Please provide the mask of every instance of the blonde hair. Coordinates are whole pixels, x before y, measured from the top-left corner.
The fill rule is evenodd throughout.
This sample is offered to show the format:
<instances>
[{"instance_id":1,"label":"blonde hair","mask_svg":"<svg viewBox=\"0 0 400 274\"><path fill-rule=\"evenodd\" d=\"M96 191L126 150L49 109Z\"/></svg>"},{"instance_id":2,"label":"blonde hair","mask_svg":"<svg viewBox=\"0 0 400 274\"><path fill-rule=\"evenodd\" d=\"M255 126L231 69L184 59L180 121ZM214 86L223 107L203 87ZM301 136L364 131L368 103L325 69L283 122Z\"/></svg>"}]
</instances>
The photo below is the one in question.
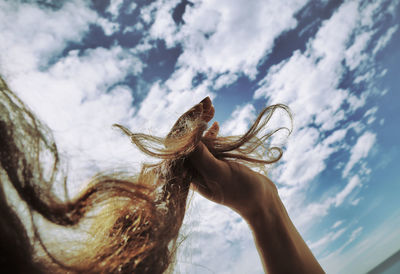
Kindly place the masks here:
<instances>
[{"instance_id":1,"label":"blonde hair","mask_svg":"<svg viewBox=\"0 0 400 274\"><path fill-rule=\"evenodd\" d=\"M140 173L135 175L123 172L96 175L81 193L73 199L61 200L52 192L52 184L63 181L65 189L67 179L60 170L60 162L58 152L50 130L38 120L26 106L7 86L4 80L0 78L0 177L2 186L0 190L0 241L2 245L0 249L0 266L3 270L11 266L14 272L67 272L130 273L161 273L172 270L177 244L177 238L186 209L186 203L191 181L196 172L187 158L201 140L216 158L227 161L240 161L246 164L262 166L278 161L282 155L282 148L266 146L270 137L276 132L285 128L279 128L259 136L276 110L283 109L290 115L289 109L284 105L273 105L264 109L247 132L241 136L219 137L213 138L202 136L208 125L198 117L202 115L184 115L176 122L168 136L164 138L138 133L133 133L121 125L116 125L143 153L160 159L159 164L143 165ZM48 222L58 227L74 229L86 221L90 223L85 233L89 236L85 240L82 248L76 248L77 241L59 243L63 248L58 247L56 252L47 242L49 236L39 231L35 216L39 216ZM27 207L32 223L32 237L29 229L9 203L5 190L6 181L10 183ZM51 172L44 172L42 159L43 155L52 156ZM201 111L201 107L195 106L194 112ZM68 251L67 255L58 250ZM41 252L36 252L40 246Z\"/></svg>"}]
</instances>

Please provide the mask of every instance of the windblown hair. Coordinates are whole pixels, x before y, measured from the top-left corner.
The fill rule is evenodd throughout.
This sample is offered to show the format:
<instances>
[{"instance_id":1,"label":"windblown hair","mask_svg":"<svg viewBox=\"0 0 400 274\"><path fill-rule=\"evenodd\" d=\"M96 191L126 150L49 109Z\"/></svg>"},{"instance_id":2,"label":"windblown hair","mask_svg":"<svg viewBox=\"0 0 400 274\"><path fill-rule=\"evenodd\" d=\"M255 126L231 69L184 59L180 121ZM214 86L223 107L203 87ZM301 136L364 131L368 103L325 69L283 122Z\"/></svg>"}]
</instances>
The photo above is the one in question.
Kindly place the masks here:
<instances>
[{"instance_id":1,"label":"windblown hair","mask_svg":"<svg viewBox=\"0 0 400 274\"><path fill-rule=\"evenodd\" d=\"M117 125L143 153L161 159L157 164L144 164L139 174L133 176L122 172L105 174L101 173L94 177L82 192L74 198L61 198L55 194L53 184L64 184L65 191L67 179L60 168L60 158L50 130L36 118L28 108L7 86L2 77L0 80L0 270L12 269L12 273L41 273L45 272L58 273L161 273L171 271L175 258L178 234L185 214L187 198L192 179L197 175L187 158L201 140L214 156L225 161L240 161L246 164L262 166L278 161L282 155L282 150L278 147L268 147L268 138L282 127L259 137L275 110L279 108L291 113L285 105L275 105L265 108L248 131L242 136L207 138L202 135L208 125L196 115L184 115L176 123L167 137L163 138L139 133L133 133L121 125ZM79 239L69 241L62 239L43 231L42 226L63 230L78 231ZM20 214L18 204L22 205L26 210ZM13 191L17 200L10 198Z\"/></svg>"}]
</instances>

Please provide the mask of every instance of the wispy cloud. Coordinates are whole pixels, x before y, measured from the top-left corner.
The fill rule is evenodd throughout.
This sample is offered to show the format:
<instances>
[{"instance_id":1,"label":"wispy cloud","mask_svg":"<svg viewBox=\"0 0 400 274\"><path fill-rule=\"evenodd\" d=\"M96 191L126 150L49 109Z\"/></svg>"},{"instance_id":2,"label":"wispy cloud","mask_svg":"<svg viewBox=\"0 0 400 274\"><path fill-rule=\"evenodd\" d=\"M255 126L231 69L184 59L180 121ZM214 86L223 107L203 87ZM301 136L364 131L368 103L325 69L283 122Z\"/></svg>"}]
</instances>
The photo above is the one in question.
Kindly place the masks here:
<instances>
[{"instance_id":1,"label":"wispy cloud","mask_svg":"<svg viewBox=\"0 0 400 274\"><path fill-rule=\"evenodd\" d=\"M373 50L373 54L375 55L384 48L391 39L393 35L398 29L398 27L400 26L396 25L387 30L385 34L380 38L376 44L376 45Z\"/></svg>"},{"instance_id":2,"label":"wispy cloud","mask_svg":"<svg viewBox=\"0 0 400 274\"><path fill-rule=\"evenodd\" d=\"M232 114L229 120L226 121L221 127L221 134L226 135L235 135L244 134L248 129L250 124L254 121L256 117L255 110L254 106L251 104L247 104L241 107L237 107L233 113Z\"/></svg>"},{"instance_id":3,"label":"wispy cloud","mask_svg":"<svg viewBox=\"0 0 400 274\"><path fill-rule=\"evenodd\" d=\"M338 193L337 194L335 198L335 206L337 207L341 205L344 201L345 198L349 196L349 195L356 187L361 185L361 182L358 176L356 175L350 179L348 183L343 190Z\"/></svg>"},{"instance_id":4,"label":"wispy cloud","mask_svg":"<svg viewBox=\"0 0 400 274\"><path fill-rule=\"evenodd\" d=\"M318 251L320 250L328 244L338 239L346 230L346 228L343 228L339 230L338 231L326 233L324 236L317 241L309 244L309 246L315 253L319 253Z\"/></svg>"},{"instance_id":5,"label":"wispy cloud","mask_svg":"<svg viewBox=\"0 0 400 274\"><path fill-rule=\"evenodd\" d=\"M400 237L396 229L399 225L399 212L397 211L392 215L383 223L378 226L372 231L370 231L366 234L363 227L358 227L352 230L346 241L338 248L321 259L321 263L324 265L327 272L340 273L365 273L371 269L392 254L397 251L400 243ZM356 242L355 246L350 244Z\"/></svg>"},{"instance_id":6,"label":"wispy cloud","mask_svg":"<svg viewBox=\"0 0 400 274\"><path fill-rule=\"evenodd\" d=\"M333 229L339 227L342 223L343 225L343 220L338 220L340 221L337 221L333 224L331 228Z\"/></svg>"},{"instance_id":7,"label":"wispy cloud","mask_svg":"<svg viewBox=\"0 0 400 274\"><path fill-rule=\"evenodd\" d=\"M351 150L351 154L350 158L343 171L342 175L343 177L347 177L347 176L355 164L359 162L362 159L367 157L376 140L376 134L370 132L366 132L361 136L359 137L356 143L352 149Z\"/></svg>"}]
</instances>

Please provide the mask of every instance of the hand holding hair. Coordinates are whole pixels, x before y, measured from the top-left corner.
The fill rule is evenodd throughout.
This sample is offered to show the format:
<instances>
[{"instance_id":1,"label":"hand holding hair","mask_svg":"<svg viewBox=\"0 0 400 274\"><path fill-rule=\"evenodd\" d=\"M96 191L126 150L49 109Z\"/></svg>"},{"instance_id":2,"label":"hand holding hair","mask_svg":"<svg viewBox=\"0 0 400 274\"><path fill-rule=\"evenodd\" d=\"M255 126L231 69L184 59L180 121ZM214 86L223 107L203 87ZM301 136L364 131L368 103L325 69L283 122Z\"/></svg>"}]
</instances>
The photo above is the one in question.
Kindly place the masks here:
<instances>
[{"instance_id":1,"label":"hand holding hair","mask_svg":"<svg viewBox=\"0 0 400 274\"><path fill-rule=\"evenodd\" d=\"M248 223L253 233L265 270L269 273L325 273L321 267L291 221L282 202L279 197L277 189L273 182L266 177L237 162L220 160L214 156L203 142L199 142L196 148L190 156L190 162L199 174L192 183L194 189L210 200L228 206L240 214ZM215 121L203 136L207 139L217 138L219 127ZM203 113L210 121L215 111L209 99L203 105Z\"/></svg>"}]
</instances>

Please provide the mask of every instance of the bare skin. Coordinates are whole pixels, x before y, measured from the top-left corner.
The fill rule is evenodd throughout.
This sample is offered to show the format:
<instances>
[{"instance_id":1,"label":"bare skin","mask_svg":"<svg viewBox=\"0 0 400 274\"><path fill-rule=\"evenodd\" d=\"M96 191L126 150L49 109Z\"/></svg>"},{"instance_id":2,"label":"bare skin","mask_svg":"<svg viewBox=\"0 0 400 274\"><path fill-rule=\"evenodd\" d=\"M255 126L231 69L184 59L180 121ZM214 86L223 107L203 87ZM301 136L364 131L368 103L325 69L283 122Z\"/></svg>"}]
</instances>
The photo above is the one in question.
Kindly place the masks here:
<instances>
[{"instance_id":1,"label":"bare skin","mask_svg":"<svg viewBox=\"0 0 400 274\"><path fill-rule=\"evenodd\" d=\"M194 189L210 200L227 206L239 213L248 223L252 231L265 271L269 273L325 273L321 267L291 221L283 204L278 194L277 188L271 180L241 164L233 162L227 162L217 159L212 155L201 141L190 157L190 161L200 175L192 184ZM215 111L210 99L206 98L196 110L201 110L202 119L207 122L211 120ZM204 133L208 137L214 138L218 135L219 127L216 122Z\"/></svg>"}]
</instances>

